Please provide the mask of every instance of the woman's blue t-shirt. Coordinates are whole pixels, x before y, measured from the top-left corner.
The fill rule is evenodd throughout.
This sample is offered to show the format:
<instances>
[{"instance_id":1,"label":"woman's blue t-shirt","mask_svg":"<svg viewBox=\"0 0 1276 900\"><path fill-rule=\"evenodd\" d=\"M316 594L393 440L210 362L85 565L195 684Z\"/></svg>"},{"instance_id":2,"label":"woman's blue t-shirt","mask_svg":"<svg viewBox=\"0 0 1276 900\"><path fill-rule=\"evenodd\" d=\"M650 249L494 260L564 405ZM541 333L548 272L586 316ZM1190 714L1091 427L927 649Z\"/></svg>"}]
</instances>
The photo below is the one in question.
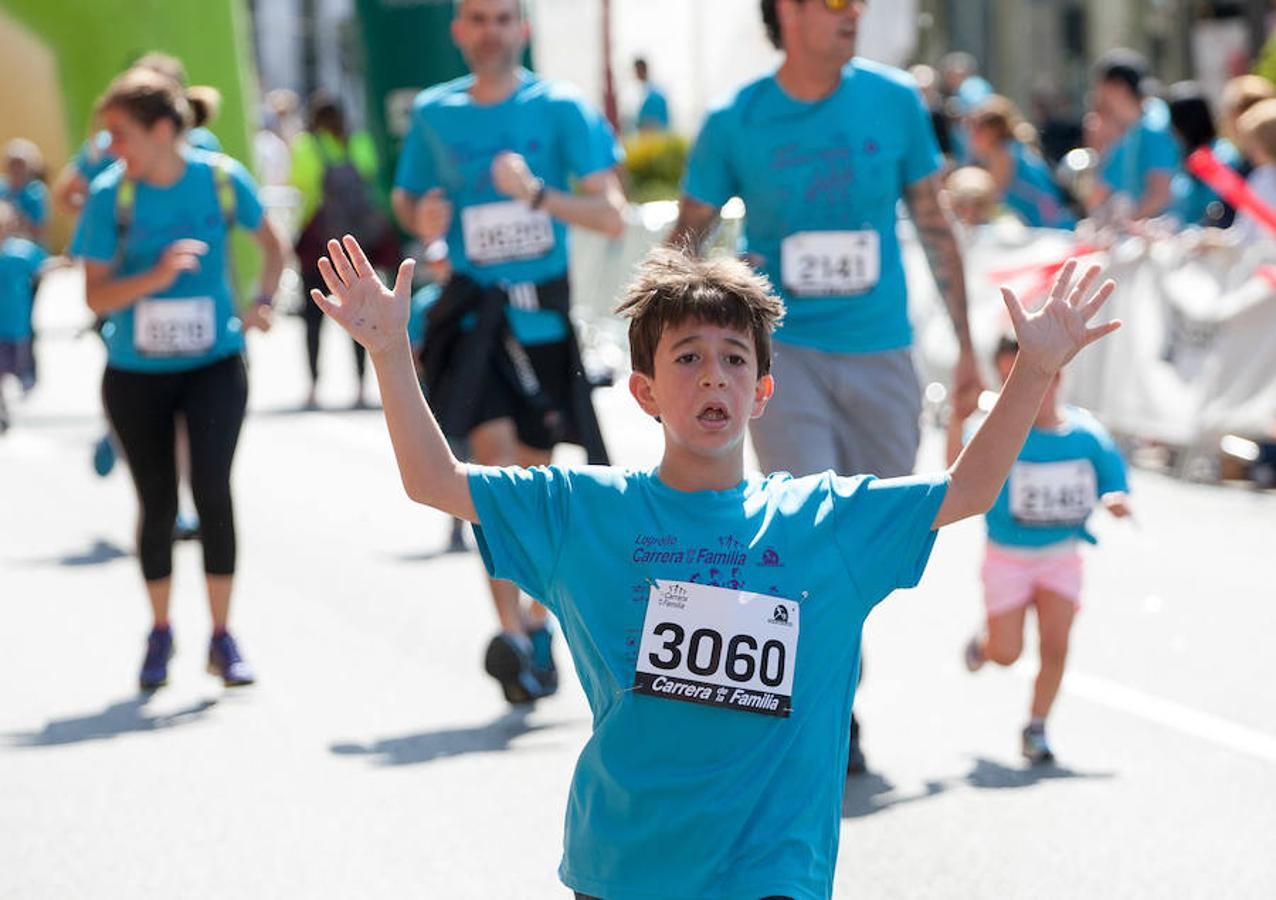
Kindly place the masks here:
<instances>
[{"instance_id":1,"label":"woman's blue t-shirt","mask_svg":"<svg viewBox=\"0 0 1276 900\"><path fill-rule=\"evenodd\" d=\"M201 239L210 247L197 272L182 272L170 287L154 296L107 315L102 334L107 346L110 367L139 372L172 372L196 368L244 350L242 326L235 310L229 272L230 236L217 188L214 166L224 166L235 196L234 224L252 231L259 228L263 214L255 183L242 164L229 158L189 148L184 151L186 170L174 185L162 188L136 182L131 218L120 247L120 212L116 201L124 176L124 165L114 165L94 181L72 243L71 254L91 261L114 264L114 277L130 277L155 267L167 246L182 239ZM154 309L162 318L166 301L211 301L211 343L196 352L149 352L137 319L139 308L145 317ZM142 307L150 300L157 307Z\"/></svg>"}]
</instances>

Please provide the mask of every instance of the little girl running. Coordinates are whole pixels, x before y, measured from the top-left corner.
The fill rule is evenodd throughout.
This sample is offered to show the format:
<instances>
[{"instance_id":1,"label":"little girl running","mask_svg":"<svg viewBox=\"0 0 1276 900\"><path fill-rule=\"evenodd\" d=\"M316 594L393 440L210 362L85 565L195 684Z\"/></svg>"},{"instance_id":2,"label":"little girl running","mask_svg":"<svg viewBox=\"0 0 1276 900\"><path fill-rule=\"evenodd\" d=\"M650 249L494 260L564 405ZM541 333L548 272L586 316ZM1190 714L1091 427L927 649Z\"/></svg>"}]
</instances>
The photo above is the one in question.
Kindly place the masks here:
<instances>
[{"instance_id":1,"label":"little girl running","mask_svg":"<svg viewBox=\"0 0 1276 900\"><path fill-rule=\"evenodd\" d=\"M992 509L986 515L988 542L982 573L987 620L985 632L970 639L965 650L966 667L973 673L987 661L1008 667L1021 656L1027 607L1035 607L1039 633L1040 665L1032 697L1029 721L1022 734L1023 755L1035 765L1054 761L1044 727L1062 680L1073 618L1080 607L1082 563L1077 541L1096 542L1085 526L1092 509L1100 503L1117 517L1128 517L1126 467L1108 431L1086 411L1056 402L1060 379L1057 373L1043 400L1032 429ZM1010 337L1001 340L994 361L1004 382L1018 352L1018 344ZM947 446L950 465L962 448L964 421L954 416L948 428Z\"/></svg>"}]
</instances>

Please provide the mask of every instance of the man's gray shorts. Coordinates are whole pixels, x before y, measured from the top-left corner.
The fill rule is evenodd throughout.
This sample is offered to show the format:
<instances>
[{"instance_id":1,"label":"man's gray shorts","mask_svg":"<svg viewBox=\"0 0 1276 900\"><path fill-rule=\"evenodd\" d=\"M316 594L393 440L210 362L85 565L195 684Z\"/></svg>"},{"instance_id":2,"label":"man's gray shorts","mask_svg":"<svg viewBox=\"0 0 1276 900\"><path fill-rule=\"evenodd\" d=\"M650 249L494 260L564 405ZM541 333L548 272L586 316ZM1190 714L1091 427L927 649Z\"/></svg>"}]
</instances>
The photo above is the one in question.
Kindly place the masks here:
<instances>
[{"instance_id":1,"label":"man's gray shorts","mask_svg":"<svg viewBox=\"0 0 1276 900\"><path fill-rule=\"evenodd\" d=\"M773 348L772 370L777 388L761 417L751 422L751 437L763 472L787 471L798 477L832 469L840 475L873 474L883 478L905 475L913 472L920 438L921 391L909 348L866 354L837 354L777 342Z\"/></svg>"}]
</instances>

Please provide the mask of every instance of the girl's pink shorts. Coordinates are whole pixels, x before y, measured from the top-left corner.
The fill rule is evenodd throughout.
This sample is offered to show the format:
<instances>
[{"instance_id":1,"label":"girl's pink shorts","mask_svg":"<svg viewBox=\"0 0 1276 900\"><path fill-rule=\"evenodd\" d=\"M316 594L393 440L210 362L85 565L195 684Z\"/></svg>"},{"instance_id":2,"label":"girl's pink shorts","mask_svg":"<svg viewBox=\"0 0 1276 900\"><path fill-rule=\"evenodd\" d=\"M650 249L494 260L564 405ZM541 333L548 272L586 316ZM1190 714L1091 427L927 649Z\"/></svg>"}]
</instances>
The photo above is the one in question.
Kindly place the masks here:
<instances>
[{"instance_id":1,"label":"girl's pink shorts","mask_svg":"<svg viewBox=\"0 0 1276 900\"><path fill-rule=\"evenodd\" d=\"M1079 610L1083 568L1081 556L1074 541L1061 546L1042 548L1012 548L989 542L981 572L987 615L994 616L1017 610L1030 602L1035 589L1042 588L1069 598Z\"/></svg>"}]
</instances>

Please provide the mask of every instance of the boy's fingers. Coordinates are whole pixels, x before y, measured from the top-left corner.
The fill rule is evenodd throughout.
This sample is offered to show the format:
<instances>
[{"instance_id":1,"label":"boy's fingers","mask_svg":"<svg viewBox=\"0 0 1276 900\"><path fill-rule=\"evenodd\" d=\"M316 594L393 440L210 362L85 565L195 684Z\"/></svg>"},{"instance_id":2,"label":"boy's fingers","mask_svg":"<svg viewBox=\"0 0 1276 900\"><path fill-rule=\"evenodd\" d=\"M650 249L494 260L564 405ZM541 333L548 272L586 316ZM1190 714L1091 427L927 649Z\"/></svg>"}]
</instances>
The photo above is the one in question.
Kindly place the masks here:
<instances>
[{"instance_id":1,"label":"boy's fingers","mask_svg":"<svg viewBox=\"0 0 1276 900\"><path fill-rule=\"evenodd\" d=\"M1102 306L1112 294L1116 287L1116 283L1109 279L1101 286L1092 298L1081 307L1080 311L1084 320L1089 320Z\"/></svg>"},{"instance_id":2,"label":"boy's fingers","mask_svg":"<svg viewBox=\"0 0 1276 900\"><path fill-rule=\"evenodd\" d=\"M1025 320L1026 316L1021 304L1013 291L1007 287L1003 286L1000 289L1002 297L1016 331L1018 330Z\"/></svg>"},{"instance_id":3,"label":"boy's fingers","mask_svg":"<svg viewBox=\"0 0 1276 900\"><path fill-rule=\"evenodd\" d=\"M354 270L362 277L375 276L375 272L358 240L348 233L343 239L343 243L353 263Z\"/></svg>"},{"instance_id":4,"label":"boy's fingers","mask_svg":"<svg viewBox=\"0 0 1276 900\"><path fill-rule=\"evenodd\" d=\"M1097 265L1090 265L1068 297L1069 305L1075 308L1079 308L1095 282L1101 273L1101 268Z\"/></svg>"},{"instance_id":5,"label":"boy's fingers","mask_svg":"<svg viewBox=\"0 0 1276 900\"><path fill-rule=\"evenodd\" d=\"M343 284L350 285L356 280L357 276L344 249L339 241L332 239L328 241L329 257L336 273L340 278Z\"/></svg>"},{"instance_id":6,"label":"boy's fingers","mask_svg":"<svg viewBox=\"0 0 1276 900\"><path fill-rule=\"evenodd\" d=\"M1051 291L1050 300L1061 300L1066 297L1078 262L1075 258L1069 258L1057 275L1055 282Z\"/></svg>"},{"instance_id":7,"label":"boy's fingers","mask_svg":"<svg viewBox=\"0 0 1276 900\"><path fill-rule=\"evenodd\" d=\"M1122 324L1121 320L1111 320L1113 321L1087 329L1083 347L1119 329Z\"/></svg>"},{"instance_id":8,"label":"boy's fingers","mask_svg":"<svg viewBox=\"0 0 1276 900\"><path fill-rule=\"evenodd\" d=\"M318 263L318 269L321 276L330 293L344 299L345 287L336 273L330 260L326 257L321 257Z\"/></svg>"},{"instance_id":9,"label":"boy's fingers","mask_svg":"<svg viewBox=\"0 0 1276 900\"><path fill-rule=\"evenodd\" d=\"M399 266L394 286L394 292L397 297L404 298L410 296L413 275L415 267L415 259L408 258L403 260Z\"/></svg>"}]
</instances>

